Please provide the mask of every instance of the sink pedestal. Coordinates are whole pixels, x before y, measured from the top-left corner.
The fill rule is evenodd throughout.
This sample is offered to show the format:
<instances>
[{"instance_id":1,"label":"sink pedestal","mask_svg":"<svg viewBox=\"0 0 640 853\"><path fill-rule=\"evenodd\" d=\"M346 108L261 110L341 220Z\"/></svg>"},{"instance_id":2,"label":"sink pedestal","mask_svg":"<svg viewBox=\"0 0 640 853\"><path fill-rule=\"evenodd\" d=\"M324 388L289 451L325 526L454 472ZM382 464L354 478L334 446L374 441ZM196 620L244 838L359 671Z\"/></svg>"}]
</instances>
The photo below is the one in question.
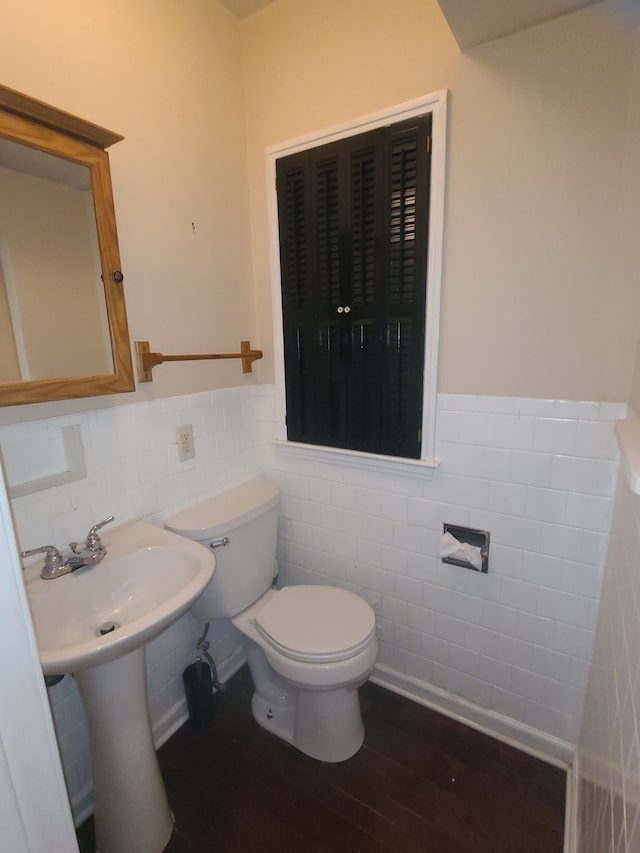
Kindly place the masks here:
<instances>
[{"instance_id":1,"label":"sink pedestal","mask_svg":"<svg viewBox=\"0 0 640 853\"><path fill-rule=\"evenodd\" d=\"M170 811L156 755L147 704L145 648L142 646L116 660L78 672L76 677L87 720L92 765L94 816L97 852L105 853L161 853L169 842L173 828L173 817Z\"/></svg>"},{"instance_id":2,"label":"sink pedestal","mask_svg":"<svg viewBox=\"0 0 640 853\"><path fill-rule=\"evenodd\" d=\"M145 522L137 521L106 532L103 543L108 552L100 566L68 573L55 580L42 580L35 565L25 570L26 587L44 675L75 672L86 715L92 762L94 810L98 853L162 853L169 842L173 824L156 757L147 706L145 646L182 617L208 584L215 569L215 558L208 548ZM96 628L106 622L118 623L116 629L97 637Z\"/></svg>"}]
</instances>

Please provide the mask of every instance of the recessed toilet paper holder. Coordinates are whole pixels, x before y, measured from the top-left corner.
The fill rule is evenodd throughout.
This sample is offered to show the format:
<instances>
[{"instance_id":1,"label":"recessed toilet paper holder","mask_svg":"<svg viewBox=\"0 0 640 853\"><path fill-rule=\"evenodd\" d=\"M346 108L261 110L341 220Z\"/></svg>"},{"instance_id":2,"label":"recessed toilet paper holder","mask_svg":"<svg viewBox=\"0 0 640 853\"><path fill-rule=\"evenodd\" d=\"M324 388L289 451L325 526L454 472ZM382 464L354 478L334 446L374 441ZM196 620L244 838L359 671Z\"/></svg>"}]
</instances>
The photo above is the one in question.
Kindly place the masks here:
<instances>
[{"instance_id":1,"label":"recessed toilet paper holder","mask_svg":"<svg viewBox=\"0 0 640 853\"><path fill-rule=\"evenodd\" d=\"M490 541L490 532L482 530L461 526L445 523L443 523L443 534L449 533L460 542L466 543L480 549L481 563L481 573L488 573L488 561ZM442 562L476 570L469 562L458 559L452 556L441 557Z\"/></svg>"}]
</instances>

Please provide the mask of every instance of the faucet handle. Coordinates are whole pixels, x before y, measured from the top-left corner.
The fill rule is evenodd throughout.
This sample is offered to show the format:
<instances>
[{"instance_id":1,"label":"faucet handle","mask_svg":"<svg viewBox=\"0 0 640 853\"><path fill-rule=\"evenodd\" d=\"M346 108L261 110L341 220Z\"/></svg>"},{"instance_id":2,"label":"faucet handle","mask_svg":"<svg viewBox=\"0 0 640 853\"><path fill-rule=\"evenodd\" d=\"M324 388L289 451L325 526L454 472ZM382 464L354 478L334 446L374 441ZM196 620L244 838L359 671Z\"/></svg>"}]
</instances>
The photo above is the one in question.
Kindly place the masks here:
<instances>
[{"instance_id":1,"label":"faucet handle","mask_svg":"<svg viewBox=\"0 0 640 853\"><path fill-rule=\"evenodd\" d=\"M20 552L20 556L24 558L36 555L36 554L45 553L44 567L48 569L58 568L64 564L64 559L56 547L49 545L44 545L37 548L23 551Z\"/></svg>"},{"instance_id":2,"label":"faucet handle","mask_svg":"<svg viewBox=\"0 0 640 853\"><path fill-rule=\"evenodd\" d=\"M98 532L101 528L115 520L114 516L111 515L94 525L90 530L87 536L85 546L88 550L93 550L100 546L100 539Z\"/></svg>"}]
</instances>

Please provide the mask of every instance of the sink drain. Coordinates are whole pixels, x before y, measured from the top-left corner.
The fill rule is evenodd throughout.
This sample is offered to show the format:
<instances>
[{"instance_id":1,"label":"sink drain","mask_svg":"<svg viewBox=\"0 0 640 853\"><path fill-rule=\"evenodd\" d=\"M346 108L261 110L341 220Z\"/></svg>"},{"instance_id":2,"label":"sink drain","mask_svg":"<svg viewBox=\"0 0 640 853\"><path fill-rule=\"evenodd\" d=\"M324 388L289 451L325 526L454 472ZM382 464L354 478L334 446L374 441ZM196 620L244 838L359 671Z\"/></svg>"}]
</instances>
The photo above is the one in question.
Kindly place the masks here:
<instances>
[{"instance_id":1,"label":"sink drain","mask_svg":"<svg viewBox=\"0 0 640 853\"><path fill-rule=\"evenodd\" d=\"M120 627L119 623L111 621L106 621L99 626L96 631L96 636L100 637L112 632L116 629Z\"/></svg>"}]
</instances>

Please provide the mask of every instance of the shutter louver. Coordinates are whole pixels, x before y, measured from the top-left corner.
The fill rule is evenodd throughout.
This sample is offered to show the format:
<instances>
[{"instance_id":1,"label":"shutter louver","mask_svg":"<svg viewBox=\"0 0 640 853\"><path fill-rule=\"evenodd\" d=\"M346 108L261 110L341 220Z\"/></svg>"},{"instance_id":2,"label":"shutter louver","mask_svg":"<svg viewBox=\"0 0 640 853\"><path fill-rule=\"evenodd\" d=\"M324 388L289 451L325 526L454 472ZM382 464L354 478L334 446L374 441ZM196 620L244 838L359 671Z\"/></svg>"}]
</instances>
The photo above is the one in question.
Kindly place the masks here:
<instances>
[{"instance_id":1,"label":"shutter louver","mask_svg":"<svg viewBox=\"0 0 640 853\"><path fill-rule=\"evenodd\" d=\"M305 182L303 170L295 170L286 175L285 184L286 206L286 238L285 242L286 250L286 264L288 272L287 279L288 285L287 300L291 306L300 310L304 308L309 298L309 274L306 238Z\"/></svg>"},{"instance_id":2,"label":"shutter louver","mask_svg":"<svg viewBox=\"0 0 640 853\"><path fill-rule=\"evenodd\" d=\"M389 245L390 249L389 268L389 298L400 303L413 300L414 290L415 245L416 227L416 137L395 141L392 146L391 157L391 197Z\"/></svg>"},{"instance_id":3,"label":"shutter louver","mask_svg":"<svg viewBox=\"0 0 640 853\"><path fill-rule=\"evenodd\" d=\"M369 150L352 155L351 168L351 294L350 305L373 305L376 299L376 270L375 263L376 233L376 177L374 151Z\"/></svg>"},{"instance_id":4,"label":"shutter louver","mask_svg":"<svg viewBox=\"0 0 640 853\"><path fill-rule=\"evenodd\" d=\"M338 206L338 162L333 158L318 163L316 169L316 263L319 305L326 308L340 301L340 268Z\"/></svg>"}]
</instances>

